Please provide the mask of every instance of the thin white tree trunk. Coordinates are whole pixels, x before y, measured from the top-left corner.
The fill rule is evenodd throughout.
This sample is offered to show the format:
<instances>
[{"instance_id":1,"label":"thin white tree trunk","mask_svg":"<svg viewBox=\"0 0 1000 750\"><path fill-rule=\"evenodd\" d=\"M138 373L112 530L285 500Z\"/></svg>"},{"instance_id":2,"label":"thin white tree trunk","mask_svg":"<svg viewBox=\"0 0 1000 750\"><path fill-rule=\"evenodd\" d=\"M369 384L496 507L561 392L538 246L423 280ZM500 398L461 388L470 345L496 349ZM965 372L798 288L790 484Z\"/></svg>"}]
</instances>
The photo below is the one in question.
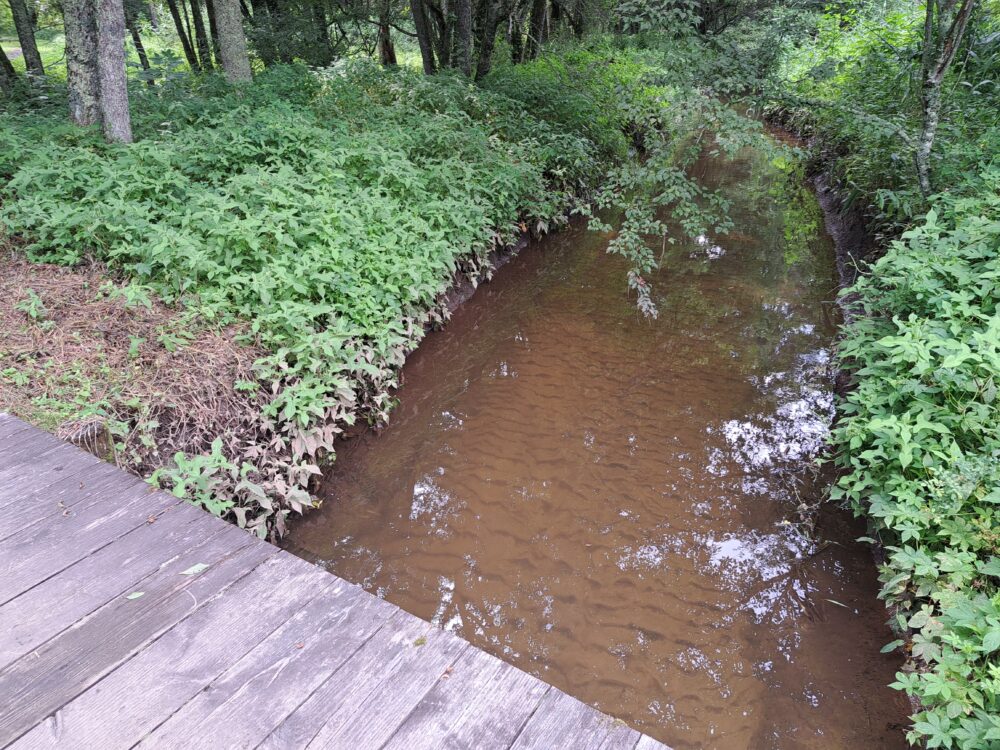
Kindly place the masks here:
<instances>
[{"instance_id":1,"label":"thin white tree trunk","mask_svg":"<svg viewBox=\"0 0 1000 750\"><path fill-rule=\"evenodd\" d=\"M926 199L933 191L930 159L940 119L941 89L945 76L962 42L976 0L963 0L946 31L942 35L941 24L942 7L932 0L926 0L927 4L925 13L924 46L922 57L922 97L923 121L921 133L914 156L920 190Z\"/></svg>"}]
</instances>

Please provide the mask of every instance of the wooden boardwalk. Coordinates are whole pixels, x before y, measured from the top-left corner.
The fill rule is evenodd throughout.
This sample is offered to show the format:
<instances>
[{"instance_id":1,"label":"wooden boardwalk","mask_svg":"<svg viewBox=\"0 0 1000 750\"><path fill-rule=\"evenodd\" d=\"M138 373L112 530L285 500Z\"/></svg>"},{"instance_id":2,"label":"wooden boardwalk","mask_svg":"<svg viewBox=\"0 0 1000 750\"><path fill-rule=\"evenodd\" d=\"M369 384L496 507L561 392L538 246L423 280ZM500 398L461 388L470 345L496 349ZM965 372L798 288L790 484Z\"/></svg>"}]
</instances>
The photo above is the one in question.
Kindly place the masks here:
<instances>
[{"instance_id":1,"label":"wooden boardwalk","mask_svg":"<svg viewBox=\"0 0 1000 750\"><path fill-rule=\"evenodd\" d=\"M322 570L250 535L14 418L0 415L0 748L306 748L540 748L648 750L666 747L475 647Z\"/></svg>"}]
</instances>

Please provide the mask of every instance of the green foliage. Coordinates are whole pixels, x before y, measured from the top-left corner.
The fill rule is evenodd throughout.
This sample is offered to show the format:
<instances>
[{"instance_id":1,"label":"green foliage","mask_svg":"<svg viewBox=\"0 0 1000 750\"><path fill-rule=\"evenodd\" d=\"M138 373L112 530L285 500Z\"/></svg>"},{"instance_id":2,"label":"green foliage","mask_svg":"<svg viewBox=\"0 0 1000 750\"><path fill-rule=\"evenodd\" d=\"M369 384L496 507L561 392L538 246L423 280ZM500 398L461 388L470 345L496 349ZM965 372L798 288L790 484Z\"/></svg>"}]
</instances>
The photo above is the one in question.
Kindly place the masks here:
<instances>
[{"instance_id":1,"label":"green foliage","mask_svg":"<svg viewBox=\"0 0 1000 750\"><path fill-rule=\"evenodd\" d=\"M934 149L933 178L939 193L928 206L918 188L913 157L914 138L921 125L920 71L923 7L900 3L870 5L858 3L830 7L815 18L815 31L785 46L780 70L769 91L773 112L802 132L813 134L825 163L832 164L850 203L868 208L873 227L884 238L899 237L847 294L855 310L841 349L844 364L854 372L857 387L840 402L841 419L832 437L843 474L831 494L867 515L887 553L881 594L896 611L896 625L908 638L911 661L892 686L918 698L925 709L915 715L910 740L930 747L989 748L1000 743L1000 592L1000 403L996 399L1000 370L1000 264L1000 172L994 162L1000 141L996 112L1000 99L995 83L999 57L996 15L988 2L976 17L959 62L948 73L944 86L946 110Z\"/></svg>"},{"instance_id":2,"label":"green foliage","mask_svg":"<svg viewBox=\"0 0 1000 750\"><path fill-rule=\"evenodd\" d=\"M96 133L66 127L62 114L43 102L0 115L0 172L8 176L0 216L9 231L23 235L33 259L71 265L93 255L134 280L119 292L132 305L147 305L150 292L185 308L192 318L219 325L248 320L253 341L267 353L256 362L266 440L205 446L203 455L179 455L156 476L163 485L260 533L283 528L284 515L312 504L305 487L340 430L359 419L383 419L392 405L390 394L398 368L429 326L445 314L439 299L459 276L478 280L489 273L488 253L513 240L526 224L541 232L562 218L576 199L598 179L602 158L620 152L622 118L612 113L597 122L579 116L559 77L543 75L541 67L516 73L532 95L554 104L541 119L505 93L500 83L482 88L456 76L425 77L408 70L386 70L362 61L313 72L280 65L259 76L253 87L237 92L215 77L169 79L153 89L134 91L133 110L138 142L127 148L106 146ZM594 58L581 57L558 63L563 75L587 81L604 108L613 109L604 74L591 76ZM178 330L161 330L158 342L169 350L187 343Z\"/></svg>"},{"instance_id":3,"label":"green foliage","mask_svg":"<svg viewBox=\"0 0 1000 750\"><path fill-rule=\"evenodd\" d=\"M787 44L775 88L771 88L772 106L799 130L814 132L825 151L836 154L837 174L858 206L873 206L875 224L891 237L922 216L927 207L918 189L913 157L914 144L921 125L921 94L920 67L924 9L920 4L892 2L888 4L832 6L816 18L814 31ZM1000 102L997 74L1000 69L1000 21L995 6L987 1L976 15L961 55L944 80L943 95L946 104L934 147L933 174L936 190L965 191L965 177L989 166L1000 151L1000 125L996 117Z\"/></svg>"},{"instance_id":4,"label":"green foliage","mask_svg":"<svg viewBox=\"0 0 1000 750\"><path fill-rule=\"evenodd\" d=\"M48 315L43 302L37 293L33 289L28 288L24 299L17 303L15 307L18 310L25 313L31 320L37 323L45 320Z\"/></svg>"},{"instance_id":5,"label":"green foliage","mask_svg":"<svg viewBox=\"0 0 1000 750\"><path fill-rule=\"evenodd\" d=\"M850 325L840 354L856 374L857 386L840 404L841 420L832 435L844 473L831 494L869 516L889 555L882 572L883 598L896 607L899 629L912 633L912 656L918 671L900 673L893 686L919 698L925 709L917 715L910 739L924 739L929 747L990 748L1000 739L1000 566L1000 311L1000 170L983 173L984 200L942 197L918 225L906 232L850 291L860 315Z\"/></svg>"},{"instance_id":6,"label":"green foliage","mask_svg":"<svg viewBox=\"0 0 1000 750\"><path fill-rule=\"evenodd\" d=\"M629 146L627 134L631 120L628 104L644 95L639 80L649 70L635 56L616 53L606 47L598 46L595 50L571 49L558 56L548 56L516 66L503 66L492 73L483 84L488 88L523 103L532 116L541 118L559 129L584 138L597 145L603 158L620 159L627 155Z\"/></svg>"},{"instance_id":7,"label":"green foliage","mask_svg":"<svg viewBox=\"0 0 1000 750\"><path fill-rule=\"evenodd\" d=\"M178 452L174 457L173 467L158 469L149 479L150 483L158 487L167 485L176 497L186 499L217 515L221 515L234 506L233 501L225 497L225 475L235 480L240 474L240 469L226 459L222 451L222 441L217 439L212 443L210 453L190 457ZM244 469L249 473L250 467L244 464Z\"/></svg>"}]
</instances>

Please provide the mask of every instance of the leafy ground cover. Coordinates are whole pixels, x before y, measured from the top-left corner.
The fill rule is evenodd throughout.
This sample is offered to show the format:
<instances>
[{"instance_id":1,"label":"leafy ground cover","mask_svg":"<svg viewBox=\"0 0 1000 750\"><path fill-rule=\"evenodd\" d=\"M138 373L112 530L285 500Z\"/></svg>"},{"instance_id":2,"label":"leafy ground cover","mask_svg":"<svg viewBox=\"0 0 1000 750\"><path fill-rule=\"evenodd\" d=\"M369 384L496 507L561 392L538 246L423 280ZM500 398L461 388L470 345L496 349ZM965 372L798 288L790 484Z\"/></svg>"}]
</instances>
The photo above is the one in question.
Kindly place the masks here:
<instances>
[{"instance_id":1,"label":"leafy ground cover","mask_svg":"<svg viewBox=\"0 0 1000 750\"><path fill-rule=\"evenodd\" d=\"M840 405L841 420L832 437L844 473L832 494L868 516L888 555L882 570L883 597L896 608L897 627L910 638L888 644L887 649L905 646L913 662L893 686L919 698L925 710L915 716L913 740L926 740L931 747L988 748L1000 740L1000 533L1000 326L1000 199L1000 172L992 170L982 177L992 185L991 194L979 199L938 198L934 209L901 236L852 289L864 314L847 328L840 355L855 374L856 387Z\"/></svg>"},{"instance_id":2,"label":"leafy ground cover","mask_svg":"<svg viewBox=\"0 0 1000 750\"><path fill-rule=\"evenodd\" d=\"M144 289L110 280L106 267L87 263L74 268L29 262L19 250L9 246L0 252L4 273L0 281L0 379L3 407L35 424L146 475L171 458L172 447L211 443L215 438L246 429L237 420L253 418L254 396L235 390L232 384L253 377L252 366L260 351L237 343L241 328L194 328Z\"/></svg>"},{"instance_id":3,"label":"leafy ground cover","mask_svg":"<svg viewBox=\"0 0 1000 750\"><path fill-rule=\"evenodd\" d=\"M317 73L294 67L272 67L245 90L234 90L215 78L176 77L153 89L133 87L133 118L139 142L125 148L105 145L96 134L65 125L59 88L0 115L0 177L4 178L2 220L29 260L66 266L98 261L122 281L118 288L171 310L170 346L187 349L203 329L234 331L233 338L254 353L249 371L233 379L228 393L237 414L219 430L184 430L157 444L158 428L176 421L191 402L178 399L171 417L153 413L123 386L75 411L64 401L49 411L5 389L4 405L43 422L103 419L114 427L117 457L130 469L148 471L164 486L259 533L280 532L288 513L309 506L308 484L321 457L332 458L335 437L356 420L380 421L390 411L397 369L426 329L447 315L439 300L459 277L478 281L490 274L488 255L523 231L544 232L562 219L608 164L627 154L625 86L613 87L618 107L610 106L609 85L642 73L637 65L598 65L584 53L550 67L538 63L483 87L449 74L429 78L404 69L386 70L364 62L342 63ZM29 284L12 300L27 327L47 324L30 316L50 303ZM17 360L11 382L32 378L17 344L4 343L4 354ZM509 94L515 92L548 103L537 115ZM565 90L566 76L589 95L590 108ZM131 434L147 435L146 443L122 439Z\"/></svg>"}]
</instances>

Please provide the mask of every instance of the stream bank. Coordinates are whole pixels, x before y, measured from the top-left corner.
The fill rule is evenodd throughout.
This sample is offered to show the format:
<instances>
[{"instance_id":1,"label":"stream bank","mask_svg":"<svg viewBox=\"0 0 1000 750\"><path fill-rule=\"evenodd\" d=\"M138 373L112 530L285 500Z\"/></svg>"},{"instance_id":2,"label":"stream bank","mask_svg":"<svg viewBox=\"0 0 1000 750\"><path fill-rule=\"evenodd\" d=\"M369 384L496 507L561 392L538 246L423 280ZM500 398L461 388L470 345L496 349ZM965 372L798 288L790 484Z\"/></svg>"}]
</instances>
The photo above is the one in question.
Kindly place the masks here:
<instances>
[{"instance_id":1,"label":"stream bank","mask_svg":"<svg viewBox=\"0 0 1000 750\"><path fill-rule=\"evenodd\" d=\"M820 450L832 416L837 276L832 243L822 230L818 205L779 206L776 173L763 156L750 150L732 163L706 157L698 164L701 180L732 198L735 231L670 248L654 283L662 316L654 322L641 319L622 291L623 261L604 252L608 238L576 225L521 254L412 354L404 367L399 407L385 431L365 433L339 446L337 463L324 479L325 506L294 525L288 540L289 549L492 652L677 748L902 747L907 702L887 687L901 660L877 652L890 637L869 551L853 540L862 533L847 515L828 507L819 514L813 536L802 533L798 509L822 489L805 467ZM804 218L817 228L807 236L796 229Z\"/></svg>"}]
</instances>

